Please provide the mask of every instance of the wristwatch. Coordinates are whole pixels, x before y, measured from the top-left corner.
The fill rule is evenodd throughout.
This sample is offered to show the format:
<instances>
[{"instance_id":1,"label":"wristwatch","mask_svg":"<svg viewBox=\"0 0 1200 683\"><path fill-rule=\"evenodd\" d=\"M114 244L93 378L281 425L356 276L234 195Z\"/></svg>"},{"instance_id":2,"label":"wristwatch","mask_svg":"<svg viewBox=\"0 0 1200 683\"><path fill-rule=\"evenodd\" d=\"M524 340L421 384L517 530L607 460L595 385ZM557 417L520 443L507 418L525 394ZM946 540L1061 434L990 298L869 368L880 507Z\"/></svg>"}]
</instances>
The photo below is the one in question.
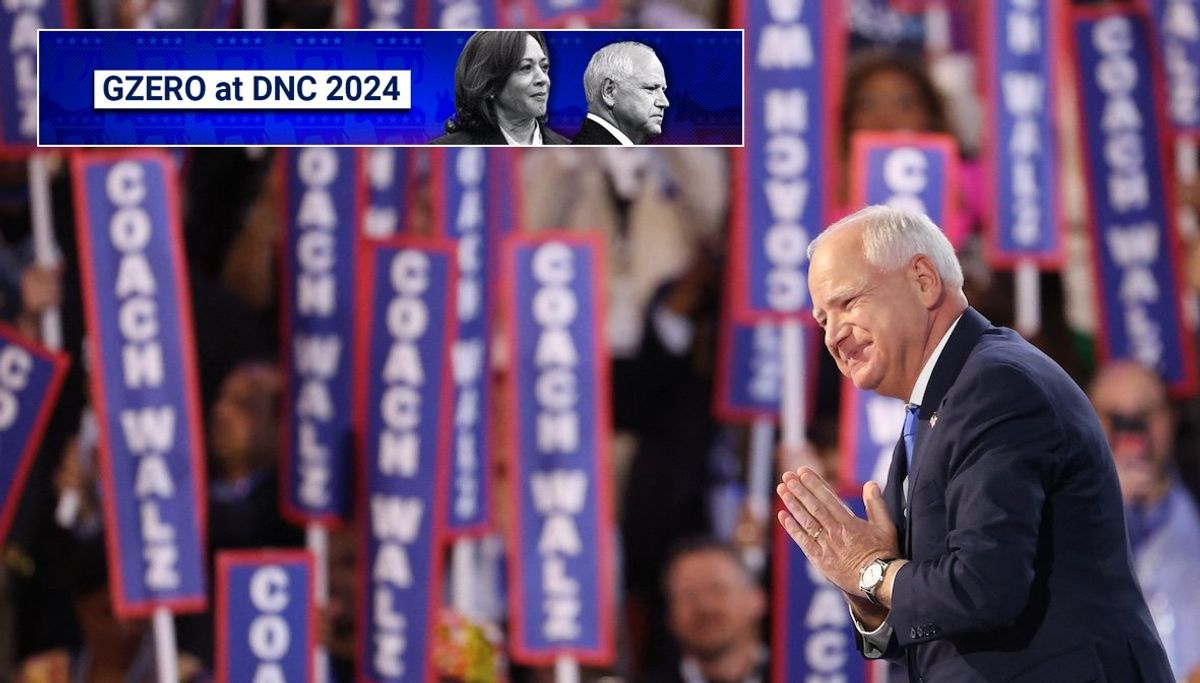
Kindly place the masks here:
<instances>
[{"instance_id":1,"label":"wristwatch","mask_svg":"<svg viewBox=\"0 0 1200 683\"><path fill-rule=\"evenodd\" d=\"M859 588L871 604L875 605L879 604L876 598L876 592L883 583L887 567L897 558L878 558L868 564L860 571Z\"/></svg>"}]
</instances>

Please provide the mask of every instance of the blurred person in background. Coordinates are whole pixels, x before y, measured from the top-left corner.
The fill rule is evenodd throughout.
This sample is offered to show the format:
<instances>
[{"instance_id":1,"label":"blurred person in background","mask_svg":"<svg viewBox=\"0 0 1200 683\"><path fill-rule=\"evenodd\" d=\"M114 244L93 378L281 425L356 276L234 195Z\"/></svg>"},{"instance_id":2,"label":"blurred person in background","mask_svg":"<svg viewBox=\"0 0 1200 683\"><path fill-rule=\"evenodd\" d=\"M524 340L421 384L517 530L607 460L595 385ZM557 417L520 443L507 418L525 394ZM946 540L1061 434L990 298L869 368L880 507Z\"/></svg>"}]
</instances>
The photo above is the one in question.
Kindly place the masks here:
<instances>
[{"instance_id":1,"label":"blurred person in background","mask_svg":"<svg viewBox=\"0 0 1200 683\"><path fill-rule=\"evenodd\" d=\"M349 683L354 680L354 663L358 650L355 638L356 600L357 582L356 563L360 534L352 524L341 528L332 529L329 534L328 569L328 601L319 615L318 630L319 641L329 650L331 680L335 683Z\"/></svg>"},{"instance_id":2,"label":"blurred person in background","mask_svg":"<svg viewBox=\"0 0 1200 683\"><path fill-rule=\"evenodd\" d=\"M659 665L667 652L668 634L662 580L670 549L685 538L719 533L721 526L731 527L737 517L737 507L724 507L720 492L726 479L740 483L737 429L718 425L711 412L719 305L720 260L710 251L698 249L685 273L662 286L646 308L641 346L636 355L624 362L613 376L613 411L615 428L633 433L637 439L622 500L620 524L624 563L625 609L634 671Z\"/></svg>"},{"instance_id":3,"label":"blurred person in background","mask_svg":"<svg viewBox=\"0 0 1200 683\"><path fill-rule=\"evenodd\" d=\"M209 493L210 533L212 546L224 548L247 548L293 544L298 537L297 531L282 521L279 514L277 474L276 470L282 384L281 372L275 365L264 362L246 362L236 367L224 380L209 421L209 461L211 467Z\"/></svg>"},{"instance_id":4,"label":"blurred person in background","mask_svg":"<svg viewBox=\"0 0 1200 683\"><path fill-rule=\"evenodd\" d=\"M219 550L301 546L304 542L303 531L286 523L280 513L278 476L276 472L282 380L278 367L266 362L243 362L225 377L209 418L208 439L209 486L208 491L209 575L215 577L213 559ZM177 617L180 647L194 655L211 668L213 661L213 616L210 612Z\"/></svg>"},{"instance_id":5,"label":"blurred person in background","mask_svg":"<svg viewBox=\"0 0 1200 683\"><path fill-rule=\"evenodd\" d=\"M608 242L607 323L611 352L618 359L631 357L640 347L644 316L651 299L665 281L679 277L692 261L698 244L713 245L723 242L730 192L728 157L724 150L705 148L622 148L584 149L565 147L556 149L530 150L522 154L522 224L531 230L566 229L599 230Z\"/></svg>"},{"instance_id":6,"label":"blurred person in background","mask_svg":"<svg viewBox=\"0 0 1200 683\"><path fill-rule=\"evenodd\" d=\"M1107 436L1116 466L1126 512L1126 521L1136 574L1178 681L1200 681L1200 583L1196 579L1196 564L1200 559L1200 512L1179 478L1171 455L1176 423L1162 379L1151 370L1130 360L1110 364L1100 371L1090 385L1089 394Z\"/></svg>"},{"instance_id":7,"label":"blurred person in background","mask_svg":"<svg viewBox=\"0 0 1200 683\"><path fill-rule=\"evenodd\" d=\"M47 309L60 306L62 302L63 285L60 267L41 267L35 263L25 162L0 161L0 320L11 324L32 340L40 337L39 318Z\"/></svg>"},{"instance_id":8,"label":"blurred person in background","mask_svg":"<svg viewBox=\"0 0 1200 683\"><path fill-rule=\"evenodd\" d=\"M158 680L153 637L148 620L143 618L123 620L114 615L110 594L108 569L103 538L97 537L82 543L66 556L69 579L68 591L82 633L78 646L44 653L25 661L16 679L17 683L154 683ZM183 654L178 659L178 681L185 683L207 680L203 667L195 658Z\"/></svg>"},{"instance_id":9,"label":"blurred person in background","mask_svg":"<svg viewBox=\"0 0 1200 683\"><path fill-rule=\"evenodd\" d=\"M459 57L455 71L455 114L445 124L445 134L429 142L437 145L563 145L568 141L546 125L547 107L551 82L549 75L550 63L545 39L540 32L478 31L468 40Z\"/></svg>"},{"instance_id":10,"label":"blurred person in background","mask_svg":"<svg viewBox=\"0 0 1200 683\"><path fill-rule=\"evenodd\" d=\"M693 538L675 547L664 573L670 631L679 646L679 656L656 670L635 680L645 683L765 683L768 679L769 650L760 636L760 623L766 613L767 602L765 593L744 565L736 548L713 538Z\"/></svg>"},{"instance_id":11,"label":"blurred person in background","mask_svg":"<svg viewBox=\"0 0 1200 683\"><path fill-rule=\"evenodd\" d=\"M655 665L665 653L667 636L661 578L666 551L676 539L713 532L708 500L712 446L717 434L710 413L712 373L720 266L713 262L724 236L729 195L728 156L723 150L695 148L580 148L527 150L522 157L522 224L532 230L565 229L599 230L606 237L608 252L606 332L612 359L614 421L617 432L612 451L617 508L622 527L624 584L629 598L624 606L632 672ZM664 346L651 321L668 298L682 308L676 315L696 332L673 352ZM666 385L671 397L655 396L644 387ZM672 501L659 508L649 508L664 494Z\"/></svg>"},{"instance_id":12,"label":"blurred person in background","mask_svg":"<svg viewBox=\"0 0 1200 683\"><path fill-rule=\"evenodd\" d=\"M847 69L839 119L839 153L849 169L851 140L856 132L870 132L951 133L944 100L922 65L911 56L890 50L879 48L863 51L852 58ZM848 176L843 173L838 202L844 205L849 202L851 189L847 181Z\"/></svg>"}]
</instances>

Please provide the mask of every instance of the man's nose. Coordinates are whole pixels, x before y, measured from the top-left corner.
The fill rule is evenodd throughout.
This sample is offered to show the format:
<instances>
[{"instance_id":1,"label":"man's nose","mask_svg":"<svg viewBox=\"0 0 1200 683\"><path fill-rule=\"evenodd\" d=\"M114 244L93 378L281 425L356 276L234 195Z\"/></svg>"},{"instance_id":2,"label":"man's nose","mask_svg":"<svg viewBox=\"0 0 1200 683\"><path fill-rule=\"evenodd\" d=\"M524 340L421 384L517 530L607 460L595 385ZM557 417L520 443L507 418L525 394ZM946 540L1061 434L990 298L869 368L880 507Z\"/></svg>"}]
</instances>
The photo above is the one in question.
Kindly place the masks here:
<instances>
[{"instance_id":1,"label":"man's nose","mask_svg":"<svg viewBox=\"0 0 1200 683\"><path fill-rule=\"evenodd\" d=\"M849 334L849 327L840 323L840 321L832 316L826 320L825 333L825 343L834 357L837 357L836 350L838 346Z\"/></svg>"},{"instance_id":2,"label":"man's nose","mask_svg":"<svg viewBox=\"0 0 1200 683\"><path fill-rule=\"evenodd\" d=\"M664 92L660 92L657 97L655 101L655 105L660 108L665 109L670 106L669 101Z\"/></svg>"}]
</instances>

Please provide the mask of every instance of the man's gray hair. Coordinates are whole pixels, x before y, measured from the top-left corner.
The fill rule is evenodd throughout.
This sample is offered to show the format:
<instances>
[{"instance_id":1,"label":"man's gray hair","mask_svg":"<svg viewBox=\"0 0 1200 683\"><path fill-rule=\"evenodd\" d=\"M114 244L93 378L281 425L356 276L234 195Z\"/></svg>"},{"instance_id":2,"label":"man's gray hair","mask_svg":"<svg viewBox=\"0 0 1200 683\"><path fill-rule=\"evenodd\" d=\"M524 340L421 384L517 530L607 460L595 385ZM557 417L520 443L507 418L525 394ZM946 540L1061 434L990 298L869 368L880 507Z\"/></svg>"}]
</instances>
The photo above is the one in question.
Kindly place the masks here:
<instances>
[{"instance_id":1,"label":"man's gray hair","mask_svg":"<svg viewBox=\"0 0 1200 683\"><path fill-rule=\"evenodd\" d=\"M610 79L619 83L632 77L633 69L632 52L637 49L644 49L654 54L653 49L647 45L636 41L621 41L604 46L593 54L585 70L583 81L585 98L589 105L602 102L601 88L605 80Z\"/></svg>"},{"instance_id":2,"label":"man's gray hair","mask_svg":"<svg viewBox=\"0 0 1200 683\"><path fill-rule=\"evenodd\" d=\"M924 214L884 205L873 205L862 209L834 223L808 245L808 255L810 259L824 238L833 232L852 225L861 225L863 229L863 250L867 261L876 267L886 271L891 271L904 267L917 255L924 255L931 259L944 284L951 288L960 289L963 285L963 273L953 247L943 232Z\"/></svg>"}]
</instances>

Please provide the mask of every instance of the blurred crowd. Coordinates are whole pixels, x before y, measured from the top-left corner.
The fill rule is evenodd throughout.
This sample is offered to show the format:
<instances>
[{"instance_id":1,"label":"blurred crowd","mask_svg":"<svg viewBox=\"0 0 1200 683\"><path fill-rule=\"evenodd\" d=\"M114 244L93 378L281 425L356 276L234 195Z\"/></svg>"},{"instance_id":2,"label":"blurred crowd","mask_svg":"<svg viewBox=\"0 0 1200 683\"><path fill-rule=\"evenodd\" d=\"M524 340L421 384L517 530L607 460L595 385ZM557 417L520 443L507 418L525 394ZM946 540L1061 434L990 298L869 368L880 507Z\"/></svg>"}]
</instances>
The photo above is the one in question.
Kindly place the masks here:
<instances>
[{"instance_id":1,"label":"blurred crowd","mask_svg":"<svg viewBox=\"0 0 1200 683\"><path fill-rule=\"evenodd\" d=\"M609 244L607 329L613 362L614 470L620 553L619 660L613 668L587 672L587 678L617 677L645 681L766 681L770 592L761 562L745 562L767 546L774 528L749 510L747 484L748 427L715 420L711 408L732 181L730 157L726 149L530 149L519 157L520 228L601 230ZM68 168L50 153L52 225L61 256L54 265L38 265L34 256L26 162L0 161L0 318L36 340L45 311L61 311L63 347L74 361L5 546L0 574L0 681L151 681L155 675L148 623L116 620L110 604L98 497L95 423L89 418L82 349L84 333ZM209 550L304 545L304 533L280 518L276 469L281 390L278 280L280 195L271 150L189 149L184 154L182 217L206 432ZM1086 388L1106 428L1124 495L1132 554L1147 600L1179 680L1200 681L1200 588L1193 569L1200 558L1200 400L1170 396L1156 374L1126 362L1097 366L1088 233L1072 122L1064 119L1066 253L1063 272L1041 272L1042 320L1029 337ZM851 17L854 36L841 113L843 154L854 131L943 131L958 139L964 168L958 199L968 238L960 250L969 301L995 324L1014 326L1012 274L991 268L983 256L978 114L969 49L954 49L971 28L952 22L951 43L929 50L920 14L897 12L885 2L855 0ZM331 649L336 680L352 680L355 537L350 530L333 533L330 556L331 599L321 616L320 636ZM486 681L502 663L503 604L496 604L485 621L445 615L443 677ZM808 371L817 385L806 453L781 453L777 468L795 467L795 458L816 458L837 478L841 377L826 354ZM84 25L117 28L143 25L188 26L198 24L200 4L183 0L80 0ZM710 0L623 0L621 25L649 27L728 26L727 5ZM214 662L211 613L177 618L183 680L208 680ZM271 26L322 27L332 23L334 7L323 0L279 0L268 5ZM415 189L405 230L429 232L428 152L414 149ZM1180 260L1188 297L1200 291L1200 239L1190 238ZM1200 210L1200 188L1181 182L1181 211ZM511 680L545 680L546 671L510 669ZM848 214L847 179L828 176ZM503 557L501 542L485 542L485 558ZM501 383L507 371L500 353L492 371ZM511 502L496 496L501 525Z\"/></svg>"}]
</instances>

